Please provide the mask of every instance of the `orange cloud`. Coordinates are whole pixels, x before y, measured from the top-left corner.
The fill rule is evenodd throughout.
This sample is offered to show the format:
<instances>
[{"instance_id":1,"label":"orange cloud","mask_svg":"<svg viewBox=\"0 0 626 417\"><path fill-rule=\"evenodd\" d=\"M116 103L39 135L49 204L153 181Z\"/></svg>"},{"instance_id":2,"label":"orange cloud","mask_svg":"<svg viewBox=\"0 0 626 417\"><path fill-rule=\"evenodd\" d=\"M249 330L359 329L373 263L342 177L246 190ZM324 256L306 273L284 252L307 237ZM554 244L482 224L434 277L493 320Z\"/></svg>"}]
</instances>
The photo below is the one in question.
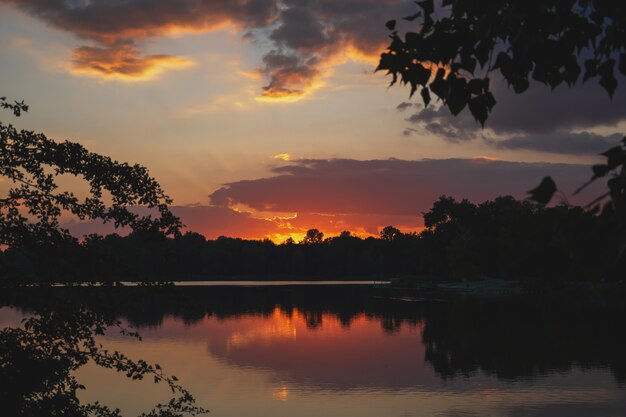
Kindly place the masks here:
<instances>
[{"instance_id":1,"label":"orange cloud","mask_svg":"<svg viewBox=\"0 0 626 417\"><path fill-rule=\"evenodd\" d=\"M189 61L183 58L160 54L143 56L138 50L142 44L155 38L192 33L204 33L228 27L235 31L245 32L246 39L264 38L262 43L270 46L258 71L241 72L242 76L253 78L263 76L269 81L257 99L263 102L293 102L306 97L322 86L334 67L350 59L364 60L374 64L387 39L383 21L413 11L415 5L408 5L402 0L366 0L338 2L311 2L267 0L202 0L149 0L128 0L121 2L102 0L78 1L0 0L0 4L9 4L55 28L72 33L89 43L76 49L73 55L71 73L98 76L108 79L135 80L150 78L167 69L189 66Z\"/></svg>"},{"instance_id":2,"label":"orange cloud","mask_svg":"<svg viewBox=\"0 0 626 417\"><path fill-rule=\"evenodd\" d=\"M91 47L83 46L73 51L71 72L75 74L93 76L100 76L107 79L118 79L130 81L146 80L151 79L166 69L171 68L185 68L194 64L190 61L181 57L166 55L151 55L142 57L134 45L128 44L122 44L109 47Z\"/></svg>"}]
</instances>

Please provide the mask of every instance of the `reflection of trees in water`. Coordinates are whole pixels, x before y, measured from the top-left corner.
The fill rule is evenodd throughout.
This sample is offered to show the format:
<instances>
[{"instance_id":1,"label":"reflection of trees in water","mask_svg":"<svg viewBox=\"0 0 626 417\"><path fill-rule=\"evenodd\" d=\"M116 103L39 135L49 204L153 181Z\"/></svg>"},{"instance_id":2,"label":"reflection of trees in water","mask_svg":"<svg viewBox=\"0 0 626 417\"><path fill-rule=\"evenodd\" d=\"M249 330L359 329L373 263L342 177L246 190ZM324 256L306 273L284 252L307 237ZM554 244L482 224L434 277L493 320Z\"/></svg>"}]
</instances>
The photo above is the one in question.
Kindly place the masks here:
<instances>
[{"instance_id":1,"label":"reflection of trees in water","mask_svg":"<svg viewBox=\"0 0 626 417\"><path fill-rule=\"evenodd\" d=\"M393 332L407 324L423 323L423 342L426 348L425 359L443 379L463 375L471 376L479 370L506 379L540 376L555 371L568 371L573 367L609 369L620 382L626 380L626 361L623 356L626 346L626 338L622 330L626 321L626 308L616 294L614 302L603 296L603 304L589 298L573 296L569 299L507 298L482 299L461 297L451 298L444 302L432 299L421 302L403 301L386 290L363 287L288 287L280 288L210 287L206 288L153 290L148 297L138 288L111 289L107 301L109 311L138 327L159 325L167 314L179 317L190 325L210 315L219 318L229 318L249 314L271 317L278 305L287 317L296 310L304 315L308 327L313 329L324 325L322 316L335 315L345 328L357 317L363 315L379 321L383 332ZM63 290L64 297L85 299L88 293L102 289ZM11 296L22 301L18 305L28 306L30 301L27 291ZM91 306L97 311L103 308L101 304Z\"/></svg>"},{"instance_id":2,"label":"reflection of trees in water","mask_svg":"<svg viewBox=\"0 0 626 417\"><path fill-rule=\"evenodd\" d=\"M122 335L140 338L137 334L124 328L114 315L106 314L102 308L96 310L85 307L76 300L51 300L44 294L31 292L29 299L34 313L19 327L0 329L0 393L3 415L18 416L88 416L111 417L120 416L120 411L98 403L81 404L77 396L78 391L85 388L76 378L75 371L90 362L107 369L113 369L132 380L151 379L156 383L164 383L171 389L173 397L169 402L157 405L144 417L174 417L186 415L196 415L206 411L195 405L195 400L177 381L176 377L166 375L159 365L151 365L142 360L134 361L119 352L106 350L95 338L103 335L107 329L118 329Z\"/></svg>"},{"instance_id":3,"label":"reflection of trees in water","mask_svg":"<svg viewBox=\"0 0 626 417\"><path fill-rule=\"evenodd\" d=\"M576 301L544 302L514 299L510 300L463 300L448 306L441 306L431 311L426 318L423 339L426 346L426 359L442 377L450 377L459 373L470 375L479 370L494 374L501 378L532 377L554 371L565 372L576 366L584 368L609 368L618 380L626 381L626 361L623 354L626 344L626 337L623 332L626 316L626 310L621 302L604 305L589 302L583 303Z\"/></svg>"}]
</instances>

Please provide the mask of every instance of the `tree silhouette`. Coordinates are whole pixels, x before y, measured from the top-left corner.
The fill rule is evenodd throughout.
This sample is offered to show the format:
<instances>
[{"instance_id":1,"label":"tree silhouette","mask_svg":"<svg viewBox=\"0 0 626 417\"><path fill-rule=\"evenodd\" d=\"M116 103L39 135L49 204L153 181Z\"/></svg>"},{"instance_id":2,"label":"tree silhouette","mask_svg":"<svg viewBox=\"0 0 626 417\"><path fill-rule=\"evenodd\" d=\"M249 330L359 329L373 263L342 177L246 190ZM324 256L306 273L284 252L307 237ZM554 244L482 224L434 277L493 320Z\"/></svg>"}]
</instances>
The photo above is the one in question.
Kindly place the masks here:
<instances>
[{"instance_id":1,"label":"tree silhouette","mask_svg":"<svg viewBox=\"0 0 626 417\"><path fill-rule=\"evenodd\" d=\"M386 52L381 55L377 71L386 70L392 77L391 86L399 82L409 86L411 98L419 88L425 106L430 105L432 92L455 117L467 107L477 122L484 126L497 100L490 91L489 73L498 72L517 94L527 91L532 79L554 88L562 84L572 87L582 78L583 83L595 78L611 99L618 86L615 70L626 76L626 3L612 0L548 0L539 2L522 0L440 0L416 1L421 10L404 20L417 21L419 30L415 32L407 32L402 38L395 29L397 21L391 20L386 25L391 32L391 42ZM591 202L589 206L599 209L599 203L609 198L603 208L606 214L615 218L616 226L626 247L626 137L621 144L602 154L607 160L606 164L595 165L589 183L608 176L608 191ZM529 192L529 197L542 204L548 204L556 190L556 185L550 177L546 177L539 186Z\"/></svg>"},{"instance_id":2,"label":"tree silhouette","mask_svg":"<svg viewBox=\"0 0 626 417\"><path fill-rule=\"evenodd\" d=\"M167 375L158 364L152 365L142 360L132 360L120 352L106 350L95 338L104 335L105 331L117 328L122 335L139 338L138 334L127 329L111 315L88 308L81 304L85 300L69 302L65 299L52 301L49 293L42 298L38 293L30 293L29 297L37 307L33 315L24 321L21 327L0 329L0 395L3 412L13 416L28 417L47 415L110 417L121 417L120 410L110 408L99 403L82 404L77 397L78 390L85 389L76 378L75 371L91 362L103 368L116 370L132 380L152 379L156 383L166 383L174 396L169 402L157 406L143 417L179 417L207 413L204 409L195 405L195 400L188 391L178 384L176 377ZM114 304L109 300L106 305Z\"/></svg>"},{"instance_id":3,"label":"tree silhouette","mask_svg":"<svg viewBox=\"0 0 626 417\"><path fill-rule=\"evenodd\" d=\"M137 164L131 165L115 161L110 158L90 152L79 144L67 141L59 143L40 133L24 130L19 131L12 126L0 122L0 175L16 185L0 201L0 244L15 247L44 245L72 239L68 231L60 226L59 220L62 212L68 212L80 219L99 219L105 222L113 222L116 227L128 226L137 231L175 235L179 233L180 221L167 208L171 201L145 167ZM77 176L89 185L89 196L82 198L69 191L60 191L57 182L58 177L66 174ZM8 103L3 96L0 100L0 107L13 111L16 117L29 108L22 102ZM140 216L129 210L133 206L147 206L160 215L154 219L151 215Z\"/></svg>"},{"instance_id":4,"label":"tree silhouette","mask_svg":"<svg viewBox=\"0 0 626 417\"><path fill-rule=\"evenodd\" d=\"M95 219L133 228L133 234L151 237L178 236L181 223L169 210L170 199L143 166L116 162L110 158L90 152L79 144L66 141L59 144L40 133L18 129L0 122L0 176L7 178L14 185L0 201L0 245L7 245L12 250L37 250L37 263L50 256L64 258L71 252L70 260L77 263L79 244L60 223L60 216L67 211L79 219ZM77 391L84 388L76 379L75 371L90 361L101 367L115 369L133 380L148 378L167 384L174 396L168 403L158 405L145 417L183 417L207 412L195 404L194 398L176 382L176 377L166 375L158 365L151 365L142 360L132 360L121 353L106 350L94 339L112 327L119 327L123 334L139 336L120 327L119 322L102 313L93 311L78 303L52 302L50 293L45 295L42 309L37 311L19 327L0 329L0 395L3 411L9 415L27 417L45 415L119 417L121 412L98 403L82 405L77 396ZM69 191L60 191L56 179L65 173L81 178L89 184L89 196L81 198ZM0 108L12 111L16 117L29 110L28 106L21 102L8 103L5 97L0 97ZM153 209L160 215L156 218L134 214L129 208L140 205ZM91 235L86 241L91 246L103 240ZM5 283L6 271L0 271L0 285Z\"/></svg>"},{"instance_id":5,"label":"tree silhouette","mask_svg":"<svg viewBox=\"0 0 626 417\"><path fill-rule=\"evenodd\" d=\"M389 241L393 241L402 235L401 231L398 229L392 226L387 226L382 229L380 233L380 237L382 240Z\"/></svg>"},{"instance_id":6,"label":"tree silhouette","mask_svg":"<svg viewBox=\"0 0 626 417\"><path fill-rule=\"evenodd\" d=\"M305 237L303 239L302 243L307 244L318 244L323 242L323 240L324 234L320 231L314 228L312 229L307 230Z\"/></svg>"},{"instance_id":7,"label":"tree silhouette","mask_svg":"<svg viewBox=\"0 0 626 417\"><path fill-rule=\"evenodd\" d=\"M519 0L443 0L435 5L434 0L416 1L421 8L418 14L404 18L409 21L421 18L419 31L406 33L403 40L395 29L395 20L387 22L387 26L392 32L388 52L382 53L377 70L387 70L392 76L392 86L399 80L410 87L411 97L419 87L425 106L431 101L431 91L456 116L467 106L477 121L484 125L496 101L490 91L489 73L497 70L517 94L528 90L531 78L554 88L563 83L573 87L583 74L583 82L595 77L611 97L618 85L614 74L617 61L619 71L626 76L626 3L609 0L549 0L538 2Z\"/></svg>"}]
</instances>

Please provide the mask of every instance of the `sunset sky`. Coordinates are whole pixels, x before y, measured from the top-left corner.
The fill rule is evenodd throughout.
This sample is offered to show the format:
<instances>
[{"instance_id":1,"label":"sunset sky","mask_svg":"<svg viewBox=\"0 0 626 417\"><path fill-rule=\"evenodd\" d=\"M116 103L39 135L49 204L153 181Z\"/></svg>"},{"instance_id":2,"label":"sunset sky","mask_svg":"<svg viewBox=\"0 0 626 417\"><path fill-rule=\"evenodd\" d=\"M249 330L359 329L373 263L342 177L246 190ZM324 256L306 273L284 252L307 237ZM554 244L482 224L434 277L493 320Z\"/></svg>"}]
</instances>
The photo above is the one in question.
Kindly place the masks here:
<instances>
[{"instance_id":1,"label":"sunset sky","mask_svg":"<svg viewBox=\"0 0 626 417\"><path fill-rule=\"evenodd\" d=\"M483 131L466 111L455 119L435 103L425 110L418 100L408 101L408 89L388 86L390 80L373 69L388 40L385 21L414 13L413 1L385 0L227 0L0 0L0 95L26 101L32 109L23 118L13 119L5 112L1 119L22 128L44 132L52 138L79 142L91 150L119 160L144 164L174 199L175 211L189 227L211 238L223 235L281 241L291 235L298 240L307 229L315 226L330 236L347 228L363 235L374 234L390 223L408 231L420 229L421 215L441 193L478 202L505 193L521 198L547 174L553 175L567 197L589 177L589 164L599 160L597 155L619 141L626 130L626 97L623 78L612 102L595 80L572 89L532 85L528 92L518 97L494 76L493 88L498 103ZM92 225L71 225L76 233L86 232ZM573 201L585 202L594 198L593 192ZM6 191L8 184L0 181L0 191ZM400 29L410 28L408 21Z\"/></svg>"}]
</instances>

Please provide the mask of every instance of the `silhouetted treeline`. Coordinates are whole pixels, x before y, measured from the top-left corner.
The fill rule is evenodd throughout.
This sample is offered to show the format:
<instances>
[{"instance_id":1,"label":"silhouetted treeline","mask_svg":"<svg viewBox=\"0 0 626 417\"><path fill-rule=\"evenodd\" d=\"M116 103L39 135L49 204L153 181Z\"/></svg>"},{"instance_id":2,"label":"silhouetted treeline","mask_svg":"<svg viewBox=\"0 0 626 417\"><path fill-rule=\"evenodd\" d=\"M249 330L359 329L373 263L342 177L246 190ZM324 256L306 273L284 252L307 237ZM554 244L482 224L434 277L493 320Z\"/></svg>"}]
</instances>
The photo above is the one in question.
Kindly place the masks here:
<instances>
[{"instance_id":1,"label":"silhouetted treeline","mask_svg":"<svg viewBox=\"0 0 626 417\"><path fill-rule=\"evenodd\" d=\"M619 242L608 217L576 207L562 205L548 208L526 201L518 201L511 197L502 197L477 205L465 200L459 201L442 196L424 216L426 229L420 233L403 233L391 226L384 228L379 238L362 239L346 232L337 237L325 238L317 229L310 229L302 243L286 242L278 245L268 240L260 241L221 237L215 240L207 240L200 234L189 232L175 239L134 233L124 237L114 234L105 237L87 236L83 241L73 240L51 243L44 247L9 248L0 254L0 275L6 284L45 280L64 281L193 279L234 277L283 278L380 278L401 277L411 280L464 280L486 277L551 281L586 281L606 279L622 279L626 264L626 256L619 253Z\"/></svg>"}]
</instances>

